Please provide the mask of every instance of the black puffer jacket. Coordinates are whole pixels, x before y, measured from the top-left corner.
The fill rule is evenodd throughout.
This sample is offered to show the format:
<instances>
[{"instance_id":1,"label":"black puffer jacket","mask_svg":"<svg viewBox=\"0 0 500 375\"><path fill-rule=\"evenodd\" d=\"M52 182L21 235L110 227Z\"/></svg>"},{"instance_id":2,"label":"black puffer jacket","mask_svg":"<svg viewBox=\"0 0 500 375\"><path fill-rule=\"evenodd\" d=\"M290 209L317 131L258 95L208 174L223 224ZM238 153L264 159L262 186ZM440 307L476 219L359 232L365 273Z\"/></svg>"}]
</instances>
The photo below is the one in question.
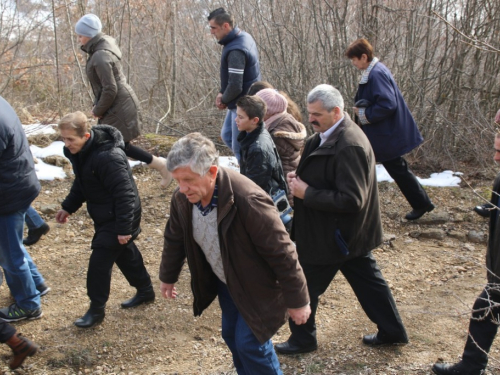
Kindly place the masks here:
<instances>
[{"instance_id":1,"label":"black puffer jacket","mask_svg":"<svg viewBox=\"0 0 500 375\"><path fill-rule=\"evenodd\" d=\"M99 125L92 128L90 138L79 153L73 154L64 146L64 153L71 161L75 175L75 179L70 192L62 204L62 208L71 214L77 211L83 203L87 201L87 209L96 226L96 234L93 241L93 247L107 245L106 241L117 241L116 235L132 235L134 239L140 233L141 206L138 193L129 164L124 152L124 143L120 132L111 126ZM107 232L107 236L101 236L102 232Z\"/></svg>"},{"instance_id":2,"label":"black puffer jacket","mask_svg":"<svg viewBox=\"0 0 500 375\"><path fill-rule=\"evenodd\" d=\"M105 124L116 127L122 133L124 141L128 142L140 135L139 120L139 103L135 93L127 82L123 71L121 62L122 54L114 38L100 33L80 48L89 54L86 66L86 73L92 88L95 99L93 112L96 116L100 117L99 124Z\"/></svg>"},{"instance_id":3,"label":"black puffer jacket","mask_svg":"<svg viewBox=\"0 0 500 375\"><path fill-rule=\"evenodd\" d=\"M22 209L28 208L32 201L37 197L41 187L35 172L33 158L30 151L27 139L19 119L12 107L0 96L0 215L5 215L13 213Z\"/></svg>"},{"instance_id":4,"label":"black puffer jacket","mask_svg":"<svg viewBox=\"0 0 500 375\"><path fill-rule=\"evenodd\" d=\"M265 191L272 196L280 189L287 192L287 187L280 159L273 141L269 133L264 127L262 121L257 128L250 133L244 132L240 132L238 139L241 149L240 173L250 179Z\"/></svg>"}]
</instances>

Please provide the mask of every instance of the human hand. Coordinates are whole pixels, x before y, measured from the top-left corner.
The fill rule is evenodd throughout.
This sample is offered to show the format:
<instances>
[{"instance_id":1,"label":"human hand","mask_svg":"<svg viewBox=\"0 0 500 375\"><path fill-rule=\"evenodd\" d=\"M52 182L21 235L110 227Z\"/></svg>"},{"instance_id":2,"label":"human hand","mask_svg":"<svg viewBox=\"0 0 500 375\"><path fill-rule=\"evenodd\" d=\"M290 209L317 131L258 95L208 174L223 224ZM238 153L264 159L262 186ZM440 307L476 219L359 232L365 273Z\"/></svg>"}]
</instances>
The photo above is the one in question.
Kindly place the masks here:
<instances>
[{"instance_id":1,"label":"human hand","mask_svg":"<svg viewBox=\"0 0 500 375\"><path fill-rule=\"evenodd\" d=\"M500 125L500 108L496 114L495 119L495 123Z\"/></svg>"},{"instance_id":2,"label":"human hand","mask_svg":"<svg viewBox=\"0 0 500 375\"><path fill-rule=\"evenodd\" d=\"M294 322L294 323L298 325L305 324L307 321L311 313L311 309L309 304L301 308L295 309L288 309L288 314L289 312L290 317Z\"/></svg>"},{"instance_id":3,"label":"human hand","mask_svg":"<svg viewBox=\"0 0 500 375\"><path fill-rule=\"evenodd\" d=\"M162 282L161 282L160 286L160 290L163 297L167 299L174 299L176 298L178 294L176 290L175 284L169 284Z\"/></svg>"},{"instance_id":4,"label":"human hand","mask_svg":"<svg viewBox=\"0 0 500 375\"><path fill-rule=\"evenodd\" d=\"M292 195L298 198L303 199L305 196L305 192L309 185L300 179L301 178L297 176L293 178L292 178L290 182L289 183L290 193L291 191Z\"/></svg>"},{"instance_id":5,"label":"human hand","mask_svg":"<svg viewBox=\"0 0 500 375\"><path fill-rule=\"evenodd\" d=\"M93 117L99 119L103 116L99 116L95 115L94 111L95 107L95 105L94 105L91 112L92 112Z\"/></svg>"},{"instance_id":6,"label":"human hand","mask_svg":"<svg viewBox=\"0 0 500 375\"><path fill-rule=\"evenodd\" d=\"M118 242L122 245L127 244L132 237L131 235L118 235L117 238L118 238Z\"/></svg>"},{"instance_id":7,"label":"human hand","mask_svg":"<svg viewBox=\"0 0 500 375\"><path fill-rule=\"evenodd\" d=\"M292 179L296 178L297 174L296 176L296 171L292 171L294 172L289 172L286 177L287 179L288 186L289 184L290 186Z\"/></svg>"},{"instance_id":8,"label":"human hand","mask_svg":"<svg viewBox=\"0 0 500 375\"><path fill-rule=\"evenodd\" d=\"M55 217L56 221L61 224L65 224L68 220L68 218L70 215L68 212L62 209L58 211Z\"/></svg>"},{"instance_id":9,"label":"human hand","mask_svg":"<svg viewBox=\"0 0 500 375\"><path fill-rule=\"evenodd\" d=\"M223 103L222 102L222 98L223 94L219 92L216 98L215 103L216 106L220 111L228 107Z\"/></svg>"}]
</instances>

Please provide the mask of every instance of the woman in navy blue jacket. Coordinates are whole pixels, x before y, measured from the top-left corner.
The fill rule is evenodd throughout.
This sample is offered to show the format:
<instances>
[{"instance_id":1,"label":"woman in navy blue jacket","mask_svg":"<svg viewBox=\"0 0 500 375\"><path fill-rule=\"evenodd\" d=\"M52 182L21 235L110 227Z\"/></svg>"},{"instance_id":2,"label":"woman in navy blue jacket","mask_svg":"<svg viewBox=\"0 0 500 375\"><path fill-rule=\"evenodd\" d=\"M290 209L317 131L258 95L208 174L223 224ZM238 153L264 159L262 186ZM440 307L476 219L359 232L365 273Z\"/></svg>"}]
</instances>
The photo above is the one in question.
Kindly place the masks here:
<instances>
[{"instance_id":1,"label":"woman in navy blue jacket","mask_svg":"<svg viewBox=\"0 0 500 375\"><path fill-rule=\"evenodd\" d=\"M351 61L354 66L363 72L361 78L355 98L355 105L354 110L357 116L357 121L369 139L376 157L376 161L382 164L390 175L395 181L412 208L411 212L406 215L406 219L414 220L433 210L434 206L427 194L414 175L409 169L406 161L403 156L422 143L423 139L412 116L392 75L388 68L380 62L378 58L374 57L373 48L366 39L358 39L349 46L345 54Z\"/></svg>"}]
</instances>

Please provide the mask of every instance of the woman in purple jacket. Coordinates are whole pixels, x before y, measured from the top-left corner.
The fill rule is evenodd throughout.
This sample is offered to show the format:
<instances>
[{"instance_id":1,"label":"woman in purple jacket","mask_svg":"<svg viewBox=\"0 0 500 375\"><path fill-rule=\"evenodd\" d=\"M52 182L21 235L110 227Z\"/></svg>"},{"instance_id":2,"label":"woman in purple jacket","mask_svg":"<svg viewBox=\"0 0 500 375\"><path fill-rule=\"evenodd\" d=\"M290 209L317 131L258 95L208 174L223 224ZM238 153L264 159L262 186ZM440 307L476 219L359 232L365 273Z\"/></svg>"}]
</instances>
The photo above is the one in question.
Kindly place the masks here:
<instances>
[{"instance_id":1,"label":"woman in purple jacket","mask_svg":"<svg viewBox=\"0 0 500 375\"><path fill-rule=\"evenodd\" d=\"M387 67L380 62L374 55L373 48L366 39L358 39L349 46L345 54L362 73L355 99L355 105L354 110L357 116L357 121L369 139L376 157L376 161L382 164L390 175L395 181L412 208L411 212L406 215L406 220L414 220L431 211L435 208L427 194L414 175L409 169L406 161L403 156L422 143L423 139L395 81Z\"/></svg>"}]
</instances>

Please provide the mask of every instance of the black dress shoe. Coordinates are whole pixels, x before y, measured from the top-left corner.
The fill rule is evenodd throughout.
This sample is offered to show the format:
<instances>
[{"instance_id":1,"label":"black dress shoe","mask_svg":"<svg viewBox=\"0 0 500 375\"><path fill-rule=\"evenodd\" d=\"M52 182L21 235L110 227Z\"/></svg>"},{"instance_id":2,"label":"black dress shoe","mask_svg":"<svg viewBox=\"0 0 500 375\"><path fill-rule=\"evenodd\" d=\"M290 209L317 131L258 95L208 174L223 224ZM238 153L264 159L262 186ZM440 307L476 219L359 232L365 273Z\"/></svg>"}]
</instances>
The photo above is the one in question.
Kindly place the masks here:
<instances>
[{"instance_id":1,"label":"black dress shoe","mask_svg":"<svg viewBox=\"0 0 500 375\"><path fill-rule=\"evenodd\" d=\"M74 325L80 328L90 328L102 322L105 316L105 312L104 308L93 308L91 307L86 313L85 315L78 319L74 322Z\"/></svg>"},{"instance_id":2,"label":"black dress shoe","mask_svg":"<svg viewBox=\"0 0 500 375\"><path fill-rule=\"evenodd\" d=\"M485 204L474 207L474 211L481 216L486 218L490 217L490 214L492 211L493 206L489 203L488 203L486 204Z\"/></svg>"},{"instance_id":3,"label":"black dress shoe","mask_svg":"<svg viewBox=\"0 0 500 375\"><path fill-rule=\"evenodd\" d=\"M407 344L408 340L407 339L397 340L385 339L381 339L379 338L377 333L374 334L366 335L365 335L362 340L364 344L371 346L391 345L402 344Z\"/></svg>"},{"instance_id":4,"label":"black dress shoe","mask_svg":"<svg viewBox=\"0 0 500 375\"><path fill-rule=\"evenodd\" d=\"M136 295L130 299L121 303L121 307L124 308L130 308L138 306L142 304L150 303L154 302L155 298L155 293L153 288L151 284L148 288L138 289Z\"/></svg>"},{"instance_id":5,"label":"black dress shoe","mask_svg":"<svg viewBox=\"0 0 500 375\"><path fill-rule=\"evenodd\" d=\"M317 344L314 344L306 346L300 346L293 344L292 344L288 341L275 345L275 349L278 353L291 355L295 354L306 353L311 352L317 350Z\"/></svg>"},{"instance_id":6,"label":"black dress shoe","mask_svg":"<svg viewBox=\"0 0 500 375\"><path fill-rule=\"evenodd\" d=\"M480 375L484 373L481 369L477 370L471 369L468 366L461 362L455 364L441 363L435 363L432 368L433 372L438 375Z\"/></svg>"},{"instance_id":7,"label":"black dress shoe","mask_svg":"<svg viewBox=\"0 0 500 375\"><path fill-rule=\"evenodd\" d=\"M426 213L432 211L435 207L432 203L431 204L424 208L418 209L414 209L404 217L408 220L414 220L418 219Z\"/></svg>"},{"instance_id":8,"label":"black dress shoe","mask_svg":"<svg viewBox=\"0 0 500 375\"><path fill-rule=\"evenodd\" d=\"M39 241L42 235L44 235L48 233L50 229L49 225L46 223L42 224L39 228L28 230L28 235L27 237L23 239L23 244L29 246Z\"/></svg>"}]
</instances>

